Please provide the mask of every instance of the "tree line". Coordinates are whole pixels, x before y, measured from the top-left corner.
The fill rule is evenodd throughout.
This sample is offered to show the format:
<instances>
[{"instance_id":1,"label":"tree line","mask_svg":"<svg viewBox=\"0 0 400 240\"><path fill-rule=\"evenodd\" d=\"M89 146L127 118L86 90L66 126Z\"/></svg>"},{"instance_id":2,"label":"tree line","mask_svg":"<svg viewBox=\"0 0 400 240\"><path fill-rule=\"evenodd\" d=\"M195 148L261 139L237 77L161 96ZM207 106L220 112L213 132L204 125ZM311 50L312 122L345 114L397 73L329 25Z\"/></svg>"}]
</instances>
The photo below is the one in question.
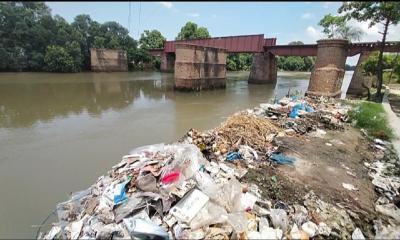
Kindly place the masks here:
<instances>
[{"instance_id":1,"label":"tree line","mask_svg":"<svg viewBox=\"0 0 400 240\"><path fill-rule=\"evenodd\" d=\"M126 28L114 21L99 23L86 14L77 15L72 23L68 23L64 18L58 15L52 16L50 8L44 2L0 2L0 71L38 71L61 72L77 72L90 70L90 48L122 49L127 52L128 63L129 69L142 69L147 62L159 69L161 59L153 57L149 54L148 49L157 48L162 48L166 38L157 30L145 30L138 41L132 38ZM289 57L278 58L278 68L284 70L309 71L313 62L311 58ZM175 40L207 38L212 37L206 27L200 27L194 22L188 22L182 27ZM227 70L233 71L250 70L252 59L252 54L230 54L227 58Z\"/></svg>"},{"instance_id":2,"label":"tree line","mask_svg":"<svg viewBox=\"0 0 400 240\"><path fill-rule=\"evenodd\" d=\"M52 16L50 8L44 2L0 2L0 71L39 71L62 72L76 72L90 70L90 48L121 49L127 51L128 65L131 70L143 67L143 63L153 62L157 66L161 60L152 57L146 49L153 48L161 48L166 39L156 30L147 30L142 33L139 41L133 39L126 28L114 21L99 23L86 14L77 15L71 24L59 15Z\"/></svg>"}]
</instances>

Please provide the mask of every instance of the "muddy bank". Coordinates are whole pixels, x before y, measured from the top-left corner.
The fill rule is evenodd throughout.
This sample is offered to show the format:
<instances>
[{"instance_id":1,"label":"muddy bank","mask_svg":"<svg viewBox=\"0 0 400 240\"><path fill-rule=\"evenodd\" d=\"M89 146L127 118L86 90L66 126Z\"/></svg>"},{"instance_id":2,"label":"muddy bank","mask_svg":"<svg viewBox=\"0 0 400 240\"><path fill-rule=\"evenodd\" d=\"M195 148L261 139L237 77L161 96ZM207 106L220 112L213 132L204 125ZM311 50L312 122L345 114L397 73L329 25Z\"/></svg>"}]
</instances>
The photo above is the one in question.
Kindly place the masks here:
<instances>
[{"instance_id":1,"label":"muddy bank","mask_svg":"<svg viewBox=\"0 0 400 240\"><path fill-rule=\"evenodd\" d=\"M391 238L399 236L398 200L400 183L396 170L400 161L393 152L390 142L369 138L364 132L353 128L348 115L350 107L331 99L299 99L293 96L234 114L218 127L209 131L202 132L192 129L175 143L146 146L134 150L89 188L82 192L74 194L69 201L58 204L57 209L59 221L44 238L128 238L148 236L159 239L176 238L205 239L214 238L267 239L350 238Z\"/></svg>"}]
</instances>

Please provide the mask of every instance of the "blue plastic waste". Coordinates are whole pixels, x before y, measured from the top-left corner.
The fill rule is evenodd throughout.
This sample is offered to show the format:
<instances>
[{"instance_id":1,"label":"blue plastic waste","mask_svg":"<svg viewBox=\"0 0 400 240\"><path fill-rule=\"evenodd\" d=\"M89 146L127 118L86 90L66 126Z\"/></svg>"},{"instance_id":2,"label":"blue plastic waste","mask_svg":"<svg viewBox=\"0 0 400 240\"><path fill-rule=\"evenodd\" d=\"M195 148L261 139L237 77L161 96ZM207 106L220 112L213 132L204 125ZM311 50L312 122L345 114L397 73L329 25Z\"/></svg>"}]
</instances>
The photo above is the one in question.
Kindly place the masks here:
<instances>
[{"instance_id":1,"label":"blue plastic waste","mask_svg":"<svg viewBox=\"0 0 400 240\"><path fill-rule=\"evenodd\" d=\"M275 162L279 164L285 165L283 164L292 165L293 165L296 160L295 158L286 156L281 153L275 154L277 153L275 153L271 155L270 159Z\"/></svg>"},{"instance_id":2,"label":"blue plastic waste","mask_svg":"<svg viewBox=\"0 0 400 240\"><path fill-rule=\"evenodd\" d=\"M118 193L119 194L114 195L114 204L117 205L127 200L128 199L126 195L125 189L126 183L127 185L130 181L130 179L117 185L115 188Z\"/></svg>"},{"instance_id":3,"label":"blue plastic waste","mask_svg":"<svg viewBox=\"0 0 400 240\"><path fill-rule=\"evenodd\" d=\"M227 155L226 160L229 161L233 161L238 159L242 159L241 155L237 152L229 152Z\"/></svg>"},{"instance_id":4,"label":"blue plastic waste","mask_svg":"<svg viewBox=\"0 0 400 240\"><path fill-rule=\"evenodd\" d=\"M293 108L289 115L290 118L296 118L298 115L298 109L297 108Z\"/></svg>"},{"instance_id":5,"label":"blue plastic waste","mask_svg":"<svg viewBox=\"0 0 400 240\"><path fill-rule=\"evenodd\" d=\"M314 112L314 110L311 106L307 105L305 107L305 111L308 112Z\"/></svg>"},{"instance_id":6,"label":"blue plastic waste","mask_svg":"<svg viewBox=\"0 0 400 240\"><path fill-rule=\"evenodd\" d=\"M306 105L303 103L299 103L295 105L292 109L289 115L289 117L294 118L296 118L298 115L298 111L301 110L305 110L307 112L313 112L314 110L311 106L307 105Z\"/></svg>"}]
</instances>

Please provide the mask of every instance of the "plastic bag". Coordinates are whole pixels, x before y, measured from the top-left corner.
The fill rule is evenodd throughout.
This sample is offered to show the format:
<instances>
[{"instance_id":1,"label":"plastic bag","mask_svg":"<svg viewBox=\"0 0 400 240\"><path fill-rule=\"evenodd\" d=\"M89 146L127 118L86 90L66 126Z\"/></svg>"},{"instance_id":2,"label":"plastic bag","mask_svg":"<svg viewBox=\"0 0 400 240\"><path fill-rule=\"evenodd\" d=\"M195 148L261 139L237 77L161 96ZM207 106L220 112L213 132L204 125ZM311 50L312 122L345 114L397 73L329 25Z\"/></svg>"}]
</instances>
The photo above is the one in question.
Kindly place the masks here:
<instances>
[{"instance_id":1,"label":"plastic bag","mask_svg":"<svg viewBox=\"0 0 400 240\"><path fill-rule=\"evenodd\" d=\"M216 184L209 174L208 174L204 172L197 172L195 176L198 188L204 193L212 199L214 200L217 199L218 194L221 189L219 185Z\"/></svg>"},{"instance_id":2,"label":"plastic bag","mask_svg":"<svg viewBox=\"0 0 400 240\"><path fill-rule=\"evenodd\" d=\"M174 153L174 161L162 169L162 177L167 175L174 171L180 171L182 174L182 181L192 178L199 169L206 164L206 160L204 158L202 154L196 146L192 144L175 144L173 145L169 145L166 147L167 151Z\"/></svg>"},{"instance_id":3,"label":"plastic bag","mask_svg":"<svg viewBox=\"0 0 400 240\"><path fill-rule=\"evenodd\" d=\"M270 212L271 221L274 227L276 228L280 228L281 230L286 231L288 226L288 219L286 211L282 209L271 209Z\"/></svg>"},{"instance_id":4,"label":"plastic bag","mask_svg":"<svg viewBox=\"0 0 400 240\"><path fill-rule=\"evenodd\" d=\"M246 216L244 212L237 212L229 214L228 215L228 222L233 228L236 232L243 232L247 230L248 222Z\"/></svg>"},{"instance_id":5,"label":"plastic bag","mask_svg":"<svg viewBox=\"0 0 400 240\"><path fill-rule=\"evenodd\" d=\"M227 214L226 210L222 207L215 204L211 202L208 202L197 214L191 221L190 224L190 228L193 230L200 228L204 226L208 226L212 224L221 223L227 221Z\"/></svg>"}]
</instances>

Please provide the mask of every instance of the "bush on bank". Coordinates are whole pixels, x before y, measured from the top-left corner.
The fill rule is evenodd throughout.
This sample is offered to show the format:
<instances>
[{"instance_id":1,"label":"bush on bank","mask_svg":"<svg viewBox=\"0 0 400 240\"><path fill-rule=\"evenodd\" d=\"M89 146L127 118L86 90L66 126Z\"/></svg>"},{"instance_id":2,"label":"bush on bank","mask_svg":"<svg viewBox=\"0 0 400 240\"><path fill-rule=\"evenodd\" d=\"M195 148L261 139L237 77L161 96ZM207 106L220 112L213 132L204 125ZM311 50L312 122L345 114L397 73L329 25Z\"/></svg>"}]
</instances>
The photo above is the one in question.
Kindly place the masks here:
<instances>
[{"instance_id":1,"label":"bush on bank","mask_svg":"<svg viewBox=\"0 0 400 240\"><path fill-rule=\"evenodd\" d=\"M393 133L391 128L389 127L387 117L384 110L382 104L371 102L361 102L353 105L353 109L349 112L350 117L355 121L355 125L356 127L365 129L369 135L379 138L387 140L393 137Z\"/></svg>"}]
</instances>

